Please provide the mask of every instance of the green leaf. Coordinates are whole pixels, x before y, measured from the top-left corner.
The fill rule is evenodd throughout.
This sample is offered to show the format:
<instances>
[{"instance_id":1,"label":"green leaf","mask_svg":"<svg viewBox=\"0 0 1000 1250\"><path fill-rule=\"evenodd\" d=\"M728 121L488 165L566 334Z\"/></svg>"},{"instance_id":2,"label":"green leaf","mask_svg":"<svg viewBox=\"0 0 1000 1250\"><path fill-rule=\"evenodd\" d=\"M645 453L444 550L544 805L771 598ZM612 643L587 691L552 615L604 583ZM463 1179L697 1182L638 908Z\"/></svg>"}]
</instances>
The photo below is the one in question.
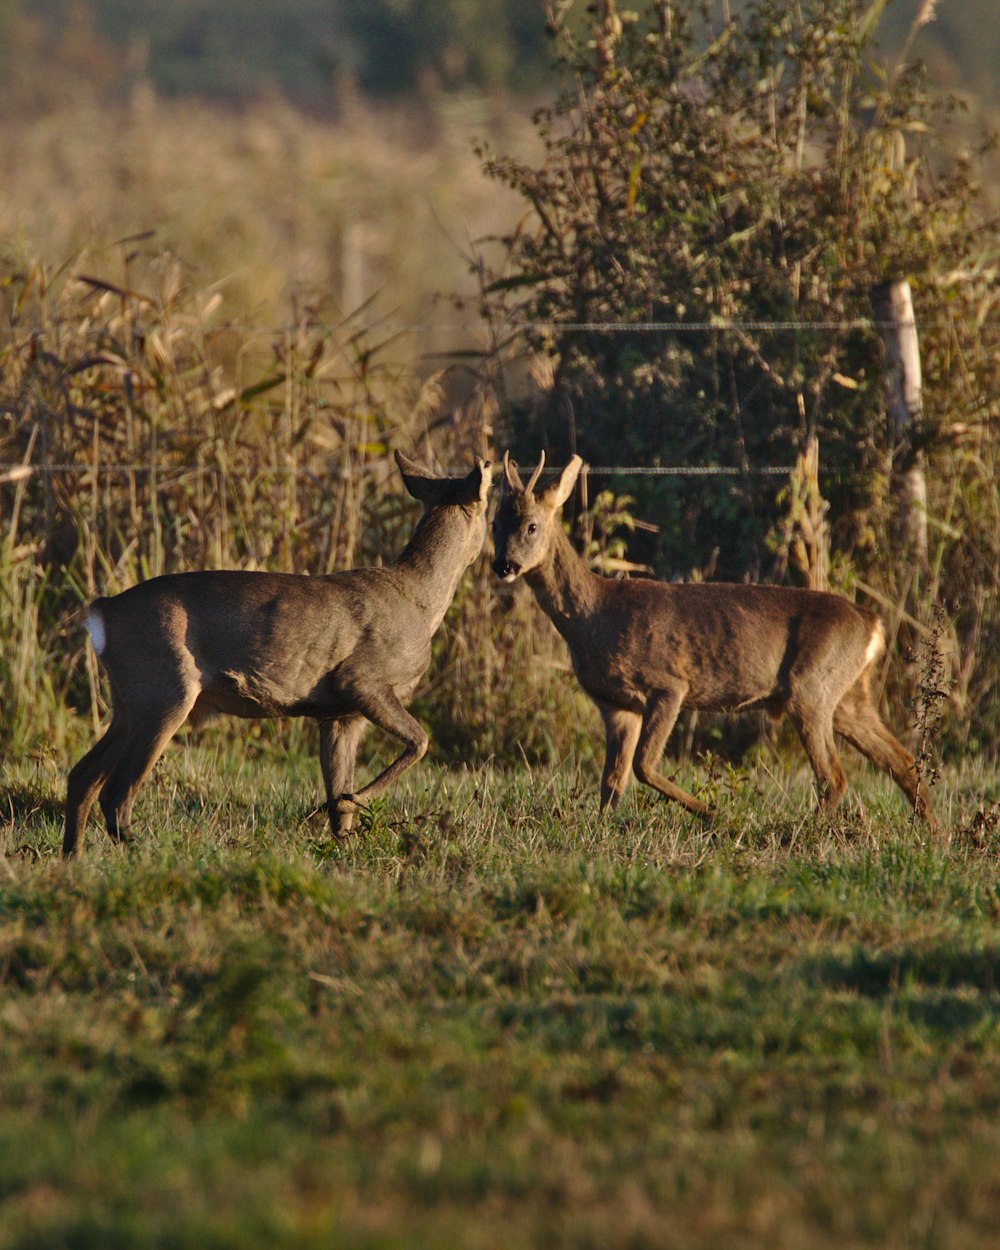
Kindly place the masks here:
<instances>
[{"instance_id":1,"label":"green leaf","mask_svg":"<svg viewBox=\"0 0 1000 1250\"><path fill-rule=\"evenodd\" d=\"M857 29L857 36L863 41L867 41L871 36L880 21L888 0L873 0L873 2L858 22Z\"/></svg>"},{"instance_id":2,"label":"green leaf","mask_svg":"<svg viewBox=\"0 0 1000 1250\"><path fill-rule=\"evenodd\" d=\"M497 279L485 287L485 292L488 293L516 289L522 287L536 284L546 280L546 275L542 272L517 274L506 278Z\"/></svg>"},{"instance_id":3,"label":"green leaf","mask_svg":"<svg viewBox=\"0 0 1000 1250\"><path fill-rule=\"evenodd\" d=\"M283 372L263 379L240 392L240 402L246 402L277 387L287 380L287 375Z\"/></svg>"},{"instance_id":4,"label":"green leaf","mask_svg":"<svg viewBox=\"0 0 1000 1250\"><path fill-rule=\"evenodd\" d=\"M627 188L626 205L627 212L631 217L633 213L641 177L642 161L641 156L636 158L630 169Z\"/></svg>"}]
</instances>

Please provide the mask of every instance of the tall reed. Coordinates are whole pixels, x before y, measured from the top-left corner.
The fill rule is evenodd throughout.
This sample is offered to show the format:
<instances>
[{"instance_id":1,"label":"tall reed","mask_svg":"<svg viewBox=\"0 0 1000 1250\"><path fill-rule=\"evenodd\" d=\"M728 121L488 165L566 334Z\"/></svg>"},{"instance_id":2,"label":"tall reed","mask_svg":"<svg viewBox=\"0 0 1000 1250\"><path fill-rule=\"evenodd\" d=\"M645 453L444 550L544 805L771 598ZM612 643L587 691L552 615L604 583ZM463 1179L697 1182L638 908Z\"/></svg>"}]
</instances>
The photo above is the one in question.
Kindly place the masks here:
<instances>
[{"instance_id":1,"label":"tall reed","mask_svg":"<svg viewBox=\"0 0 1000 1250\"><path fill-rule=\"evenodd\" d=\"M100 676L79 624L86 600L170 570L232 567L325 574L335 569L386 562L402 548L414 520L412 503L402 491L390 452L397 446L437 466L457 469L474 453L489 456L494 405L486 375L459 394L440 374L430 376L393 356L392 344L318 303L298 306L285 332L271 336L225 315L219 294L195 288L177 258L146 251L143 238L124 241L120 278L110 282L80 264L54 271L40 263L6 269L0 303L0 497L0 691L3 701L0 744L9 753L66 749L103 714ZM466 579L436 644L436 662L420 698L440 746L458 756L487 753L552 759L581 742L575 692L558 642L528 603L495 605L487 552ZM549 684L551 666L566 669L566 682Z\"/></svg>"}]
</instances>

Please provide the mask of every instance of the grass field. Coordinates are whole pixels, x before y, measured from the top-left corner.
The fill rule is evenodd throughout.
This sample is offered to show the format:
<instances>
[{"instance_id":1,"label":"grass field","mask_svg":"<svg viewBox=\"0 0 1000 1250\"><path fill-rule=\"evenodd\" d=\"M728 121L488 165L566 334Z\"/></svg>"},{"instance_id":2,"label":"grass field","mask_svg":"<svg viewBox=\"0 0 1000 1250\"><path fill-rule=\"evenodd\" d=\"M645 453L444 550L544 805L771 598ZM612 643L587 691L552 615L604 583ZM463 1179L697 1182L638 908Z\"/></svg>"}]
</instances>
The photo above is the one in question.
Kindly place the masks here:
<instances>
[{"instance_id":1,"label":"grass field","mask_svg":"<svg viewBox=\"0 0 1000 1250\"><path fill-rule=\"evenodd\" d=\"M4 765L0 799L0 1250L139 1247L713 1247L993 1247L1000 1213L1000 780L975 769L946 774L935 793L948 832L934 843L913 831L899 796L868 771L858 771L844 818L831 826L813 817L807 776L770 762L747 772L693 770L686 780L714 789L722 814L710 830L634 789L615 820L598 820L595 763L568 763L557 771L448 770L424 762L365 821L360 837L331 846L321 815L309 812L321 789L314 760L212 737L171 750L136 807L137 846L120 853L92 821L83 860L66 866L57 858L64 761L44 758Z\"/></svg>"}]
</instances>

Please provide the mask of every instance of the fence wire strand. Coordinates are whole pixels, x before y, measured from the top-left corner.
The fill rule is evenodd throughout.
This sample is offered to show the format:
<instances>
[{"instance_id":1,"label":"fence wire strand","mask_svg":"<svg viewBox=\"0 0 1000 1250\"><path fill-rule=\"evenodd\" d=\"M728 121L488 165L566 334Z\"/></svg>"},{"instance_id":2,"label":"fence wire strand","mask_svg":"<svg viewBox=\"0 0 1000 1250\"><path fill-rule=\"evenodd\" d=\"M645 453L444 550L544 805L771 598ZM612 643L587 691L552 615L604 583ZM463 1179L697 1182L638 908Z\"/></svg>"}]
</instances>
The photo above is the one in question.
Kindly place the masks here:
<instances>
[{"instance_id":1,"label":"fence wire strand","mask_svg":"<svg viewBox=\"0 0 1000 1250\"><path fill-rule=\"evenodd\" d=\"M593 475L649 477L697 477L784 476L794 471L795 466L687 466L587 465L587 471ZM14 462L0 463L0 484L20 480L33 475L72 473L83 475L95 473L94 465L82 463L28 464ZM95 469L99 476L122 474L148 474L167 475L220 472L217 466L197 464L174 465L158 462L154 464L98 464ZM301 477L316 477L317 471L298 466L275 466L261 472ZM458 475L466 470L457 466L446 471ZM545 474L558 473L561 469L550 467L543 470Z\"/></svg>"},{"instance_id":2,"label":"fence wire strand","mask_svg":"<svg viewBox=\"0 0 1000 1250\"><path fill-rule=\"evenodd\" d=\"M858 317L847 319L819 320L744 320L713 319L698 321L608 321L557 322L537 320L503 322L501 328L508 333L546 333L556 335L570 333L665 333L822 332L911 328L922 331L952 327L955 322L947 320L916 320L900 322ZM485 321L433 322L412 322L390 319L367 325L354 324L348 315L342 322L334 323L314 318L305 318L299 322L273 326L233 323L201 327L206 335L239 332L287 338L305 330L332 333L349 331L351 337L385 334L402 334L473 333L492 329ZM0 325L0 334L10 338L20 335L30 338L43 337L52 326L46 325ZM997 324L989 318L985 324Z\"/></svg>"},{"instance_id":3,"label":"fence wire strand","mask_svg":"<svg viewBox=\"0 0 1000 1250\"><path fill-rule=\"evenodd\" d=\"M508 333L564 334L571 333L671 333L824 332L910 328L927 330L951 324L941 321L900 323L861 317L841 320L760 320L738 321L715 319L706 321L582 322L523 321L506 323L503 328ZM349 317L337 326L314 318L283 326L223 325L203 329L207 336L237 329L242 332L285 337L306 331L332 333L350 330L351 336L393 333L432 334L481 332L489 328L483 321L426 323L385 321L366 327L352 327ZM645 477L706 477L785 476L794 471L794 466L784 465L735 467L725 466L590 465L589 472L595 475ZM0 483L17 480L31 474L95 473L94 465L78 464L26 465L0 462ZM152 473L166 474L215 472L214 467L198 464L171 465L159 464L97 465L97 475ZM38 326L0 326L0 334L12 337L19 334L29 338L44 336L46 329ZM309 477L313 472L300 466L278 466L269 471L278 474Z\"/></svg>"}]
</instances>

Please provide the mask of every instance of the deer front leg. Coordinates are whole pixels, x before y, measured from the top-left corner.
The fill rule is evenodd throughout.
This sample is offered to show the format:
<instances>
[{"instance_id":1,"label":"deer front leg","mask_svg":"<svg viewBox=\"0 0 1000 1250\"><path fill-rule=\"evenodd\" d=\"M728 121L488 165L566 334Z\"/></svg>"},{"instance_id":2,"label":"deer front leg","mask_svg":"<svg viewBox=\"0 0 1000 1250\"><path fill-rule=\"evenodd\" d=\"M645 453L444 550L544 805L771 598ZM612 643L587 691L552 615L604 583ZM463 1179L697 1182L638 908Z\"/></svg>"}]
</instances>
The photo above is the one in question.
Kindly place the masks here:
<instances>
[{"instance_id":1,"label":"deer front leg","mask_svg":"<svg viewBox=\"0 0 1000 1250\"><path fill-rule=\"evenodd\" d=\"M326 793L328 817L333 837L346 837L351 831L357 807L353 802L341 804L337 801L353 790L356 756L360 740L365 728L365 720L359 716L350 718L321 720L319 724L320 743L319 748L320 762Z\"/></svg>"},{"instance_id":2,"label":"deer front leg","mask_svg":"<svg viewBox=\"0 0 1000 1250\"><path fill-rule=\"evenodd\" d=\"M682 706L687 687L679 687L673 690L660 691L651 696L645 711L635 759L634 772L641 782L650 786L669 799L680 803L688 810L703 816L713 816L712 809L673 783L658 771L659 761Z\"/></svg>"},{"instance_id":3,"label":"deer front leg","mask_svg":"<svg viewBox=\"0 0 1000 1250\"><path fill-rule=\"evenodd\" d=\"M355 793L342 793L332 806L340 816L355 811L383 793L399 776L422 758L428 749L429 739L419 722L408 712L393 689L387 687L354 692L354 703L360 713L375 726L407 743L405 750L370 782Z\"/></svg>"}]
</instances>

